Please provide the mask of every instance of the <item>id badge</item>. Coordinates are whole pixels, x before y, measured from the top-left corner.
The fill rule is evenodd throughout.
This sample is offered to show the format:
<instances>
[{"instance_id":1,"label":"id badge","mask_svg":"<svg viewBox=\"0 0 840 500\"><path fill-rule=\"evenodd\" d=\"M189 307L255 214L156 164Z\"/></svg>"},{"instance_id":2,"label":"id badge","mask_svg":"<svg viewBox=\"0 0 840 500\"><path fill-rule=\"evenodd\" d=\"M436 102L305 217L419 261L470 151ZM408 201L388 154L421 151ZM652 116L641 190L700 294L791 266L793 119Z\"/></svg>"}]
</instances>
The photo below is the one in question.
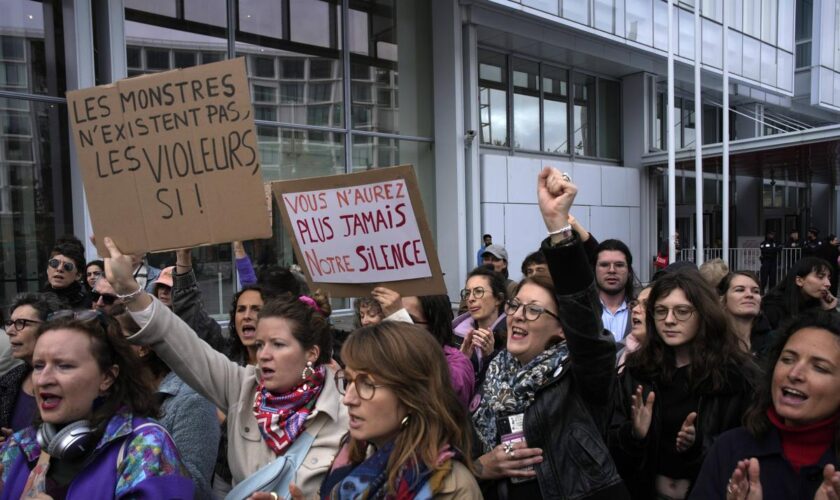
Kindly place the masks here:
<instances>
[{"instance_id":1,"label":"id badge","mask_svg":"<svg viewBox=\"0 0 840 500\"><path fill-rule=\"evenodd\" d=\"M525 442L524 425L524 413L497 417L497 428L499 432L501 444L512 443ZM520 483L530 481L536 478L513 477L509 479L513 483ZM527 466L522 470L533 470L533 466Z\"/></svg>"}]
</instances>

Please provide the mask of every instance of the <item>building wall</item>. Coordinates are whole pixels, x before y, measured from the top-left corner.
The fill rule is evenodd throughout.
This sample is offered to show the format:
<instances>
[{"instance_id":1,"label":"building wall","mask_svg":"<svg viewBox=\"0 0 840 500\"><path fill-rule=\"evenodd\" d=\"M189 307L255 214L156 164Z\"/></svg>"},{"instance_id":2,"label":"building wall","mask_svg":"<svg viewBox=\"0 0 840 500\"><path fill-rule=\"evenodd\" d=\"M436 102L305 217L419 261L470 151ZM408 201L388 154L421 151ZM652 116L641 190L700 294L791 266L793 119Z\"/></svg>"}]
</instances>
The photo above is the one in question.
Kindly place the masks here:
<instances>
[{"instance_id":1,"label":"building wall","mask_svg":"<svg viewBox=\"0 0 840 500\"><path fill-rule=\"evenodd\" d=\"M539 171L545 166L553 166L569 174L580 189L571 213L600 241L610 238L617 238L627 243L636 259L636 268L648 259L639 257L641 245L640 239L641 203L640 189L641 171L637 169L591 163L573 162L563 159L544 159L486 153L481 155L482 176L481 183L481 210L482 232L492 234L495 243L504 245L508 251L510 276L514 280L521 279L520 264L528 254L538 249L547 232L540 214L536 196L536 181Z\"/></svg>"}]
</instances>

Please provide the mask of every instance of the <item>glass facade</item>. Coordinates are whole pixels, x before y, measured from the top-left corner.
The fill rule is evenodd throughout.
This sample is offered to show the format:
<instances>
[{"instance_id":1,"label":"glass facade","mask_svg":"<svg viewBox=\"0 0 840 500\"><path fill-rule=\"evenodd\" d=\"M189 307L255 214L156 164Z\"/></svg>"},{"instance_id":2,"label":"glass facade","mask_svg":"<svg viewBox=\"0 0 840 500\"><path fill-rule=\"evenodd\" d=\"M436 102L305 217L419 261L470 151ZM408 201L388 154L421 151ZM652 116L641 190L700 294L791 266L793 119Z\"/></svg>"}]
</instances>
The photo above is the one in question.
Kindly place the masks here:
<instances>
[{"instance_id":1,"label":"glass facade","mask_svg":"<svg viewBox=\"0 0 840 500\"><path fill-rule=\"evenodd\" d=\"M674 2L674 53L688 62L695 60L694 38L699 35L702 41L700 59L703 65L722 70L723 9L728 8L730 58L744 59L750 64L733 66L730 62L730 72L733 76L788 93L793 93L794 36L793 24L789 20L794 18L796 0L694 0ZM667 2L663 0L513 0L521 4L587 27L621 37L649 49L667 50ZM701 33L695 33L694 18L695 5L701 9Z\"/></svg>"},{"instance_id":2,"label":"glass facade","mask_svg":"<svg viewBox=\"0 0 840 500\"><path fill-rule=\"evenodd\" d=\"M620 117L615 114L620 108L620 82L549 64L512 56L480 47L478 52L480 141L482 145L503 147L515 150L618 160L620 156Z\"/></svg>"},{"instance_id":3,"label":"glass facade","mask_svg":"<svg viewBox=\"0 0 840 500\"><path fill-rule=\"evenodd\" d=\"M434 176L432 155L417 153L429 149L432 134L431 75L430 7L424 1L373 0L353 2L345 15L340 2L317 0L239 0L236 4L238 14L236 27L227 17L225 0L213 0L201 8L159 9L145 1L129 0L126 4L126 49L130 75L163 70L230 57L245 57L258 129L259 147L265 181L340 174L355 170L411 163L416 167L430 221L434 226ZM223 313L235 285L230 269L232 258L228 244L198 249L203 264L200 280L210 310ZM291 242L275 212L274 239L247 244L255 263L289 265L295 263ZM161 264L175 260L169 255L157 256ZM228 32L236 33L233 47L228 46ZM345 32L349 51L343 50ZM335 306L347 305L342 301L336 301ZM407 138L423 139L420 143Z\"/></svg>"},{"instance_id":4,"label":"glass facade","mask_svg":"<svg viewBox=\"0 0 840 500\"><path fill-rule=\"evenodd\" d=\"M2 281L0 292L0 307L5 308L18 292L40 290L46 282L46 265L49 249L46 242L52 242L60 235L72 233L66 111L62 97L66 89L61 3L49 1L0 0L0 86L5 95L0 98L0 274Z\"/></svg>"},{"instance_id":5,"label":"glass facade","mask_svg":"<svg viewBox=\"0 0 840 500\"><path fill-rule=\"evenodd\" d=\"M814 39L812 43L812 79L817 80L817 93L811 95L811 104L824 106L836 111L840 111L840 0L824 0L819 4L820 10L815 17L820 24L819 39Z\"/></svg>"}]
</instances>

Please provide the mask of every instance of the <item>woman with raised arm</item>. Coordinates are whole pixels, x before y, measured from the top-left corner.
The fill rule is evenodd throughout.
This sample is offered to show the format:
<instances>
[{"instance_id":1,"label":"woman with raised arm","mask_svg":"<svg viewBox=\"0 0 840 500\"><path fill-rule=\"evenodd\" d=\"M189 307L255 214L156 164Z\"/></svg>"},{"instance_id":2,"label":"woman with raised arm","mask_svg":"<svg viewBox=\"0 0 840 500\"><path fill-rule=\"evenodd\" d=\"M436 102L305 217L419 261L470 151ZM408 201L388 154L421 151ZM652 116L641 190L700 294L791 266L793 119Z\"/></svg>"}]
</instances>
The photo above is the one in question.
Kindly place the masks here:
<instances>
[{"instance_id":1,"label":"woman with raised arm","mask_svg":"<svg viewBox=\"0 0 840 500\"><path fill-rule=\"evenodd\" d=\"M130 272L130 257L122 254L109 237L104 241L111 257L106 259L106 272L116 291L126 300L128 309L142 329L128 339L132 342L151 346L157 354L181 379L227 414L228 457L234 486L293 449L296 456L304 457L295 465L293 481L307 498L315 494L332 461L348 422L347 411L341 404L335 385L327 382L333 378L333 372L327 365L330 358L329 326L324 316L296 297L284 297L266 302L259 312L255 335L256 365L241 366L201 341L193 331L171 311L138 286Z\"/></svg>"},{"instance_id":2,"label":"woman with raised arm","mask_svg":"<svg viewBox=\"0 0 840 500\"><path fill-rule=\"evenodd\" d=\"M743 426L721 435L706 457L690 498L701 500L785 500L789 499L824 500L840 498L840 474L837 470L840 457L840 390L840 319L836 314L813 310L796 317L783 326L776 344L770 352L766 371L758 394L745 417Z\"/></svg>"},{"instance_id":3,"label":"woman with raised arm","mask_svg":"<svg viewBox=\"0 0 840 500\"><path fill-rule=\"evenodd\" d=\"M505 348L490 362L486 377L479 391L481 400L472 418L480 441L481 456L475 462L476 475L481 480L483 493L487 499L526 498L626 498L627 494L605 443L616 384L615 361L616 349L612 335L601 327L600 306L591 266L579 238L569 223L568 214L577 191L567 175L546 167L538 177L538 195L540 207L549 235L542 246L553 281L540 277L527 278L520 283L515 297L506 302L508 336Z\"/></svg>"}]
</instances>

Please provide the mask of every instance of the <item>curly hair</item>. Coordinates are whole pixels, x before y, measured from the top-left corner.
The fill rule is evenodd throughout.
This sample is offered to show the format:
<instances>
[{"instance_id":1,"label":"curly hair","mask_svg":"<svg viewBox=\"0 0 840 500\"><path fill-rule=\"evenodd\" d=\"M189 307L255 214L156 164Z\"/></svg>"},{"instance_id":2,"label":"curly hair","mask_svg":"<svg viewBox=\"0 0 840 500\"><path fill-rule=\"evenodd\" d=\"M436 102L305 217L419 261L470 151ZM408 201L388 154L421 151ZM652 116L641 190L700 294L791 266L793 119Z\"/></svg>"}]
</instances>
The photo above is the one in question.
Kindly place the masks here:
<instances>
[{"instance_id":1,"label":"curly hair","mask_svg":"<svg viewBox=\"0 0 840 500\"><path fill-rule=\"evenodd\" d=\"M634 375L644 380L655 381L671 380L676 372L676 355L674 349L667 345L659 334L654 317L654 309L659 301L678 289L682 291L691 305L695 308L695 315L699 322L697 331L689 346L691 362L688 369L688 379L693 390L701 389L708 392L715 392L725 387L728 376L735 369L740 370L744 367L752 367L752 362L739 346L737 337L719 302L718 296L696 270L680 270L662 275L653 285L646 306L646 326L648 334L638 350L628 355L626 366Z\"/></svg>"},{"instance_id":2,"label":"curly hair","mask_svg":"<svg viewBox=\"0 0 840 500\"><path fill-rule=\"evenodd\" d=\"M264 302L267 300L266 293L262 286L252 284L244 287L239 291L233 295L229 315L228 358L242 365L248 364L249 358L249 354L247 348L242 342L236 329L236 313L239 299L245 292L252 291L258 292Z\"/></svg>"},{"instance_id":3,"label":"curly hair","mask_svg":"<svg viewBox=\"0 0 840 500\"><path fill-rule=\"evenodd\" d=\"M98 427L109 420L121 406L128 406L134 416L153 418L158 418L160 406L155 394L155 388L149 371L144 369L140 360L124 337L118 320L98 312L94 319L77 319L73 317L64 317L43 323L36 332L36 343L47 332L59 330L72 330L83 334L90 338L90 350L101 372L109 372L116 364L118 372L108 392L103 396L101 404L95 407L91 421L93 427Z\"/></svg>"},{"instance_id":4,"label":"curly hair","mask_svg":"<svg viewBox=\"0 0 840 500\"><path fill-rule=\"evenodd\" d=\"M468 421L466 410L459 402L452 387L448 366L441 349L435 339L419 326L389 321L359 329L352 333L342 347L342 357L351 369L369 374L379 383L388 387L408 411L408 418L395 439L394 448L387 462L388 491L394 493L400 469L414 461L422 461L432 473L443 468L437 459L443 447L448 445L464 453L465 464L470 468L471 429L463 423ZM367 443L358 441L350 437L350 461L356 465L366 459Z\"/></svg>"},{"instance_id":5,"label":"curly hair","mask_svg":"<svg viewBox=\"0 0 840 500\"><path fill-rule=\"evenodd\" d=\"M821 329L833 334L840 344L840 317L835 313L819 310L811 310L790 319L780 326L779 333L765 361L764 374L759 384L758 391L751 404L744 416L743 423L747 430L755 437L760 438L772 429L773 425L767 416L767 410L773 405L772 396L772 382L775 368L787 343L794 334L806 328ZM840 428L837 430L834 442L835 449L840 449Z\"/></svg>"}]
</instances>

